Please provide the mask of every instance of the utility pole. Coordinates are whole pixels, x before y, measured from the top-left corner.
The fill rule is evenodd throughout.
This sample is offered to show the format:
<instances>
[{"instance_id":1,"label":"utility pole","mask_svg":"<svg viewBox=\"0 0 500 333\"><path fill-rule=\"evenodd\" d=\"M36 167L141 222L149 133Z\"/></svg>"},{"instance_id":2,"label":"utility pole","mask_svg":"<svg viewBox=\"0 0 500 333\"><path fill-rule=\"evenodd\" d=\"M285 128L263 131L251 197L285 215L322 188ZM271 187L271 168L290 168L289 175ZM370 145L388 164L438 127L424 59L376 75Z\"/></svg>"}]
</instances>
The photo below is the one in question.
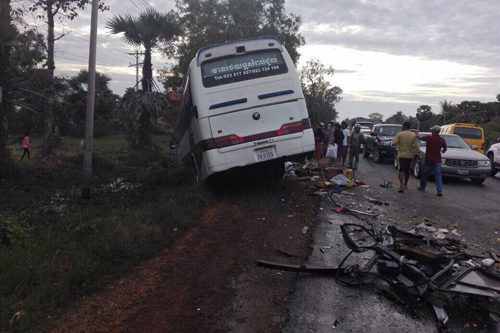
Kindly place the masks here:
<instances>
[{"instance_id":1,"label":"utility pole","mask_svg":"<svg viewBox=\"0 0 500 333\"><path fill-rule=\"evenodd\" d=\"M144 63L139 63L139 56L142 55L140 56L144 55L144 53L137 50L133 53L126 53L129 55L135 56L136 59L136 63L134 64L129 64L128 68L129 67L136 67L136 91L138 90L139 78L139 66L143 64Z\"/></svg>"},{"instance_id":2,"label":"utility pole","mask_svg":"<svg viewBox=\"0 0 500 333\"><path fill-rule=\"evenodd\" d=\"M96 65L96 50L97 28L98 14L99 0L92 0L91 24L89 54L88 77L88 82L87 101L86 114L85 129L84 150L82 198L90 199L91 191L92 163L93 130L94 122L95 87Z\"/></svg>"}]
</instances>

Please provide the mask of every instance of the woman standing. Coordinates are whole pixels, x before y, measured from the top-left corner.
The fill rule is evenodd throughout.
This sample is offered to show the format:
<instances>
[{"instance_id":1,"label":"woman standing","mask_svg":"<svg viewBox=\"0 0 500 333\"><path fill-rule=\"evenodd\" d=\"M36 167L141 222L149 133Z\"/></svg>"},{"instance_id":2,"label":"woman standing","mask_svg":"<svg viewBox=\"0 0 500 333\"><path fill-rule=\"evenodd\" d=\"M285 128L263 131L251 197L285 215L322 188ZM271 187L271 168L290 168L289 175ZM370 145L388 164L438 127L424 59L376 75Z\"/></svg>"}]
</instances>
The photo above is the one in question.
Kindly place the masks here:
<instances>
[{"instance_id":1,"label":"woman standing","mask_svg":"<svg viewBox=\"0 0 500 333\"><path fill-rule=\"evenodd\" d=\"M30 159L30 153L29 149L30 145L29 138L30 133L28 130L24 136L22 140L23 152L21 159L22 161L24 158L26 154L28 158L29 161Z\"/></svg>"}]
</instances>

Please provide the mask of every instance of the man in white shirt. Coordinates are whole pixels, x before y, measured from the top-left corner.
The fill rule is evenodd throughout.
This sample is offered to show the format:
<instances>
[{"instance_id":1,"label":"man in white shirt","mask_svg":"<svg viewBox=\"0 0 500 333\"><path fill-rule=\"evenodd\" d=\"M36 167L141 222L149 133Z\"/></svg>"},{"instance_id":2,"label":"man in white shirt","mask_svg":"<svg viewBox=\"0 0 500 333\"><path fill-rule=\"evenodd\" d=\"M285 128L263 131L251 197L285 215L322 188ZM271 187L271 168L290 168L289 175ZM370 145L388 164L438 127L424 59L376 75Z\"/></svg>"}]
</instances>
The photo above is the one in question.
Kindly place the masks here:
<instances>
[{"instance_id":1,"label":"man in white shirt","mask_svg":"<svg viewBox=\"0 0 500 333\"><path fill-rule=\"evenodd\" d=\"M342 147L342 151L340 152L340 156L342 159L342 165L345 166L345 161L347 157L348 147L348 139L350 136L350 132L348 128L347 127L347 123L344 121L342 121L341 124L341 129L344 135L343 143Z\"/></svg>"}]
</instances>

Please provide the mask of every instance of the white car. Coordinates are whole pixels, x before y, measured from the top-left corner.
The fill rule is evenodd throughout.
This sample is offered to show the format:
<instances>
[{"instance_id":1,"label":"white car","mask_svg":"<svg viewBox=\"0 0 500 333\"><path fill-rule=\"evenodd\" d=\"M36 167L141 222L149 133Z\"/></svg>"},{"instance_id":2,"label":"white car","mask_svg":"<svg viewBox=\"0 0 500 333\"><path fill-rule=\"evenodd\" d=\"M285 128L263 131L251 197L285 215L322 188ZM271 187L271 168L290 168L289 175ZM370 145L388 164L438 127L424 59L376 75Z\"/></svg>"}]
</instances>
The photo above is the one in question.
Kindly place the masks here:
<instances>
[{"instance_id":1,"label":"white car","mask_svg":"<svg viewBox=\"0 0 500 333\"><path fill-rule=\"evenodd\" d=\"M497 143L492 145L489 149L486 154L490 160L491 164L492 172L491 171L492 176L496 176L495 175L500 168L500 136L497 140Z\"/></svg>"},{"instance_id":2,"label":"white car","mask_svg":"<svg viewBox=\"0 0 500 333\"><path fill-rule=\"evenodd\" d=\"M365 126L361 126L360 131L361 132L363 133L365 137L371 133L371 129L370 128ZM360 151L363 152L364 145L362 143L360 146Z\"/></svg>"}]
</instances>

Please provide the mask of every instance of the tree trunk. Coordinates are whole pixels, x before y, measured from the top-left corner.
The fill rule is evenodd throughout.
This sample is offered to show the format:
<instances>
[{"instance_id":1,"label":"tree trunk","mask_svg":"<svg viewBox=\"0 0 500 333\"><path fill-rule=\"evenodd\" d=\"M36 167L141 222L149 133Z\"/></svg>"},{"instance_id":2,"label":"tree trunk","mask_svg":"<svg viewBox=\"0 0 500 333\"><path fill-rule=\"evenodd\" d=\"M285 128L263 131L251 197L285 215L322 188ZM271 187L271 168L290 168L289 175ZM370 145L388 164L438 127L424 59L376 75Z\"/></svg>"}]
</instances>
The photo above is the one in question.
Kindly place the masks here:
<instances>
[{"instance_id":1,"label":"tree trunk","mask_svg":"<svg viewBox=\"0 0 500 333\"><path fill-rule=\"evenodd\" d=\"M151 48L145 47L145 53L143 63L143 71L142 86L143 102L142 106L143 110L139 120L139 140L138 144L140 149L145 150L150 150L152 146L152 141L151 136L153 128L153 125L151 121L150 110L148 109L147 98L148 98L147 94L152 92L152 84L153 80L152 73L151 52Z\"/></svg>"},{"instance_id":2,"label":"tree trunk","mask_svg":"<svg viewBox=\"0 0 500 333\"><path fill-rule=\"evenodd\" d=\"M8 73L10 61L9 63L10 48L7 44L10 30L11 29L10 8L10 0L0 0L0 74L1 72L0 81L0 138L0 164L4 163L8 155L7 149L8 135L8 123L7 119L8 103L8 93L9 77Z\"/></svg>"},{"instance_id":3,"label":"tree trunk","mask_svg":"<svg viewBox=\"0 0 500 333\"><path fill-rule=\"evenodd\" d=\"M151 48L146 47L145 50L143 64L142 75L143 73L142 84L142 90L145 92L151 92L152 90L152 79L153 81L152 73L151 52Z\"/></svg>"},{"instance_id":4,"label":"tree trunk","mask_svg":"<svg viewBox=\"0 0 500 333\"><path fill-rule=\"evenodd\" d=\"M42 154L44 156L51 154L54 144L54 124L55 120L54 109L55 105L54 96L54 71L55 67L54 58L54 45L55 41L54 34L54 17L52 9L53 9L53 1L47 1L47 11L46 13L47 17L48 29L47 44L48 48L47 57L47 86L46 99L44 114L44 126Z\"/></svg>"}]
</instances>

